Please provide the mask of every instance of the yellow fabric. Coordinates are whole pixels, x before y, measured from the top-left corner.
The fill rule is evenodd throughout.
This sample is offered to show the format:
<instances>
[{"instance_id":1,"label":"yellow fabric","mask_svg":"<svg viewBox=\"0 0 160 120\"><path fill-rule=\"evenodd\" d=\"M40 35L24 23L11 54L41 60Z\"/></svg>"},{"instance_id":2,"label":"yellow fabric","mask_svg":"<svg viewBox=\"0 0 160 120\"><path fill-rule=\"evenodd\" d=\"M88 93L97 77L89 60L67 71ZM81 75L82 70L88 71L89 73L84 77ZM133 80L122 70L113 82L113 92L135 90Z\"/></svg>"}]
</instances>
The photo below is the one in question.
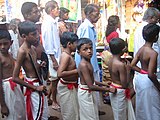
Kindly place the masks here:
<instances>
[{"instance_id":1,"label":"yellow fabric","mask_svg":"<svg viewBox=\"0 0 160 120\"><path fill-rule=\"evenodd\" d=\"M134 30L130 35L128 45L128 51L130 52L134 52Z\"/></svg>"},{"instance_id":2,"label":"yellow fabric","mask_svg":"<svg viewBox=\"0 0 160 120\"><path fill-rule=\"evenodd\" d=\"M103 74L102 72L103 77L102 75L102 81L104 82L110 80L111 80L111 79L108 68L108 63L109 59L113 56L112 55L109 51L105 50L107 51L103 51L102 54L102 68Z\"/></svg>"}]
</instances>

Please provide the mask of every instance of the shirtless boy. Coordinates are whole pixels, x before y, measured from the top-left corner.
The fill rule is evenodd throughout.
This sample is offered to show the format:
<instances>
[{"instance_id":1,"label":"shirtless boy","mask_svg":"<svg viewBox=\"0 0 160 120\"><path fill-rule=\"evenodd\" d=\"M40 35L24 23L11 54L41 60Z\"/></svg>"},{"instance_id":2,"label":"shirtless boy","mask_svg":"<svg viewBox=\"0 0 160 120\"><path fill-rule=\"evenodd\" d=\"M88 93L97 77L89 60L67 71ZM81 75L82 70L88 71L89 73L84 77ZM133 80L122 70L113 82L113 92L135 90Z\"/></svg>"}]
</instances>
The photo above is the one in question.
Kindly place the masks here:
<instances>
[{"instance_id":1,"label":"shirtless boy","mask_svg":"<svg viewBox=\"0 0 160 120\"><path fill-rule=\"evenodd\" d=\"M39 119L46 120L48 117L47 107L47 103L43 94L42 93L46 88L45 86L40 84L40 79L39 81L38 76L35 69L38 68L36 52L33 46L38 43L39 34L36 27L35 23L29 21L25 21L21 23L18 26L19 33L22 38L24 42L23 43L19 49L17 58L17 62L16 62L13 74L13 78L14 82L26 87L26 91L25 93L26 99L25 97L26 103L27 116L28 120L34 120L38 118ZM19 74L21 66L22 66L26 74L26 77L24 81L19 78ZM35 66L35 67L34 69L33 63Z\"/></svg>"},{"instance_id":2,"label":"shirtless boy","mask_svg":"<svg viewBox=\"0 0 160 120\"><path fill-rule=\"evenodd\" d=\"M58 77L60 78L57 89L58 91L58 95L60 99L59 100L61 108L61 112L63 120L79 120L79 113L77 97L77 89L78 85L77 83L78 77L78 73L76 68L76 64L71 54L71 53L76 51L76 43L78 39L78 37L75 33L71 32L64 32L61 37L60 40L64 50L61 55L60 60L60 64L58 70Z\"/></svg>"},{"instance_id":3,"label":"shirtless boy","mask_svg":"<svg viewBox=\"0 0 160 120\"><path fill-rule=\"evenodd\" d=\"M157 42L159 36L160 28L158 25L151 23L144 27L142 32L144 40L145 40L145 44L140 48L132 62L131 65L133 68L135 70L139 73L135 76L134 81L136 96L136 120L143 120L141 119L148 120L158 120L160 117L160 84L157 79L156 73L157 65L157 58L158 54L152 47L153 43ZM136 65L140 60L141 66L143 68L140 68Z\"/></svg>"},{"instance_id":4,"label":"shirtless boy","mask_svg":"<svg viewBox=\"0 0 160 120\"><path fill-rule=\"evenodd\" d=\"M113 93L117 92L115 88L110 88L105 84L94 80L93 72L93 68L91 63L90 60L92 56L93 52L92 46L92 42L90 39L86 38L80 38L78 41L77 45L77 49L79 54L81 57L81 61L78 68L78 72L80 77L80 82L78 90L78 98L80 110L80 120L99 120L98 111L98 105L96 101L96 91L109 91Z\"/></svg>"},{"instance_id":5,"label":"shirtless boy","mask_svg":"<svg viewBox=\"0 0 160 120\"><path fill-rule=\"evenodd\" d=\"M129 109L128 112L132 111L130 115L128 117L129 120L133 120L135 119L135 115L134 114L133 109L130 98L130 92L128 96L124 93L126 93L129 91L128 86L131 77L130 76L130 71L131 69L129 61L124 61L127 63L122 62L121 56L123 55L124 51L126 51L125 41L119 38L114 38L110 41L109 45L111 53L112 53L113 57L111 57L108 63L109 70L112 82L111 85L112 88L116 88L117 89L117 93L115 94L109 93L110 95L111 104L113 112L114 118L116 120L127 120L127 108ZM132 107L130 108L128 108L127 103L128 101L130 105L128 105Z\"/></svg>"},{"instance_id":6,"label":"shirtless boy","mask_svg":"<svg viewBox=\"0 0 160 120\"><path fill-rule=\"evenodd\" d=\"M12 56L8 51L13 42L9 33L7 30L0 30L0 97L1 111L2 117L6 116L6 119L9 120L25 120L25 110L24 97L21 91L20 86L15 83L12 81L12 77L15 61ZM2 119L1 117L0 115L0 119Z\"/></svg>"}]
</instances>

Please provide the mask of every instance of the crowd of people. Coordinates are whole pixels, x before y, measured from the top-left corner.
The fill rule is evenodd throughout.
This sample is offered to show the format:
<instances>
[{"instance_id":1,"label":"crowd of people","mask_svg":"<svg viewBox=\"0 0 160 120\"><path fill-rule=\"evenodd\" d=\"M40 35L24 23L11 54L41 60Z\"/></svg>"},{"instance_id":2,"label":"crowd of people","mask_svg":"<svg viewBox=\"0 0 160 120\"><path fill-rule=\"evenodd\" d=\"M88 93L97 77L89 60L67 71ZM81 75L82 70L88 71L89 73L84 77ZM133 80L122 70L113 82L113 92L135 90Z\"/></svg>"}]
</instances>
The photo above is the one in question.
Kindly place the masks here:
<instances>
[{"instance_id":1,"label":"crowd of people","mask_svg":"<svg viewBox=\"0 0 160 120\"><path fill-rule=\"evenodd\" d=\"M76 34L71 27L64 21L69 19L68 15L69 11L68 9L59 7L56 1L52 0L46 3L44 8L46 13L40 29L39 31L36 24L39 20L41 15L37 5L32 2L24 2L21 8L21 11L25 21L21 21L18 19L13 19L10 23L7 29L0 28L0 104L1 112L0 119L15 120L53 120L57 118L49 116L48 105L50 101L53 109L60 110L63 120L99 120L100 104L100 97L99 92L107 92L109 93L114 120L159 120L160 116L160 83L158 80L160 76L160 50L159 37L160 27L156 24L159 22L160 12L157 8L149 7L144 13L142 25L137 27L134 34L134 56L132 61L121 57L128 49L125 41L121 39L117 30L120 30L120 19L116 14L109 17L106 31L105 50L102 54L103 67L107 68L107 77L102 78L107 82L101 82L100 78L96 47L97 37L96 29L95 25L100 17L100 8L95 4L88 4L84 10L85 18L82 24L78 28ZM136 100L136 106L134 111L131 100L135 94ZM50 86L47 88L47 82L50 81ZM134 75L131 71L135 71ZM59 99L57 101L57 95Z\"/></svg>"}]
</instances>

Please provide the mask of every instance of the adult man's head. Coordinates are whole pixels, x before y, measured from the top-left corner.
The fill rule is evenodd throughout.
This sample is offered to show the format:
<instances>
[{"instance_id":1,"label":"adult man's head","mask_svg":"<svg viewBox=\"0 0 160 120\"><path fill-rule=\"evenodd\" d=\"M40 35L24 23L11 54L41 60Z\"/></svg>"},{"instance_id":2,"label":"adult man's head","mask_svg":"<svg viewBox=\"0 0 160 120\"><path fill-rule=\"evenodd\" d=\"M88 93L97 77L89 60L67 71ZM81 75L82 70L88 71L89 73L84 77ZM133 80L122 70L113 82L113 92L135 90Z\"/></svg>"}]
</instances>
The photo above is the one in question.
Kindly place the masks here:
<instances>
[{"instance_id":1,"label":"adult man's head","mask_svg":"<svg viewBox=\"0 0 160 120\"><path fill-rule=\"evenodd\" d=\"M58 3L55 1L54 0L47 2L45 5L45 12L49 15L55 19L55 18L59 16L59 10Z\"/></svg>"},{"instance_id":2,"label":"adult man's head","mask_svg":"<svg viewBox=\"0 0 160 120\"><path fill-rule=\"evenodd\" d=\"M100 13L99 8L97 5L93 4L90 4L86 6L84 10L84 12L86 16L87 19L92 23L96 23L100 17Z\"/></svg>"},{"instance_id":3,"label":"adult man's head","mask_svg":"<svg viewBox=\"0 0 160 120\"><path fill-rule=\"evenodd\" d=\"M27 20L35 23L38 22L41 16L40 12L38 8L37 4L36 4L32 2L27 2L23 3L23 4L21 8L21 12L25 20Z\"/></svg>"},{"instance_id":4,"label":"adult man's head","mask_svg":"<svg viewBox=\"0 0 160 120\"><path fill-rule=\"evenodd\" d=\"M153 7L149 7L145 12L143 17L143 21L145 21L149 23L157 23L159 21L160 17L160 11L157 9Z\"/></svg>"}]
</instances>

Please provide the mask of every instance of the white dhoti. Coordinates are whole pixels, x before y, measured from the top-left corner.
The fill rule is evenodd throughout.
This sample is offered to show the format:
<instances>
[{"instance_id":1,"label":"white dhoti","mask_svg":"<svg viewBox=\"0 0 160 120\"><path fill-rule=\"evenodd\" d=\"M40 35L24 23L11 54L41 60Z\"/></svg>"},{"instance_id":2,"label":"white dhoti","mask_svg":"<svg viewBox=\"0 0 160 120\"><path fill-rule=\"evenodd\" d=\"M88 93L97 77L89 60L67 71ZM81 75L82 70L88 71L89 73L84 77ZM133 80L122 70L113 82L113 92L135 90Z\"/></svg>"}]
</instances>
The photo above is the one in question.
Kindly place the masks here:
<instances>
[{"instance_id":1,"label":"white dhoti","mask_svg":"<svg viewBox=\"0 0 160 120\"><path fill-rule=\"evenodd\" d=\"M78 99L80 110L80 120L99 120L98 109L98 104L96 98L96 92L94 91L90 91L87 85L83 85L79 84L78 93Z\"/></svg>"},{"instance_id":2,"label":"white dhoti","mask_svg":"<svg viewBox=\"0 0 160 120\"><path fill-rule=\"evenodd\" d=\"M122 89L122 86L112 83L111 86L112 87L116 88L117 89L117 93L116 94L110 93L109 92L111 104L113 112L114 118L114 120L135 120L135 116L132 104L131 99L130 99L126 97L126 93L128 92L127 89Z\"/></svg>"},{"instance_id":3,"label":"white dhoti","mask_svg":"<svg viewBox=\"0 0 160 120\"><path fill-rule=\"evenodd\" d=\"M134 82L136 93L136 120L159 120L160 118L160 94L156 88L155 87L151 80L148 78L148 74L142 74L138 73L134 78Z\"/></svg>"},{"instance_id":4,"label":"white dhoti","mask_svg":"<svg viewBox=\"0 0 160 120\"><path fill-rule=\"evenodd\" d=\"M24 95L23 95L19 85L15 83L12 81L12 77L2 80L3 84L3 88L4 92L5 102L9 110L9 116L4 120L26 120L25 109ZM1 120L1 116L0 115L0 120Z\"/></svg>"},{"instance_id":5,"label":"white dhoti","mask_svg":"<svg viewBox=\"0 0 160 120\"><path fill-rule=\"evenodd\" d=\"M43 94L41 94L36 91L34 91L28 88L26 88L25 95L26 109L27 119L30 120L48 120L48 106L47 97ZM39 86L39 80L36 78L25 78L25 82L28 82L26 83L31 84L35 86Z\"/></svg>"},{"instance_id":6,"label":"white dhoti","mask_svg":"<svg viewBox=\"0 0 160 120\"><path fill-rule=\"evenodd\" d=\"M78 104L77 91L78 84L75 82L69 82L64 81L61 79L58 84L57 89L59 100L60 105L61 109L61 113L63 120L79 120L79 108Z\"/></svg>"}]
</instances>

